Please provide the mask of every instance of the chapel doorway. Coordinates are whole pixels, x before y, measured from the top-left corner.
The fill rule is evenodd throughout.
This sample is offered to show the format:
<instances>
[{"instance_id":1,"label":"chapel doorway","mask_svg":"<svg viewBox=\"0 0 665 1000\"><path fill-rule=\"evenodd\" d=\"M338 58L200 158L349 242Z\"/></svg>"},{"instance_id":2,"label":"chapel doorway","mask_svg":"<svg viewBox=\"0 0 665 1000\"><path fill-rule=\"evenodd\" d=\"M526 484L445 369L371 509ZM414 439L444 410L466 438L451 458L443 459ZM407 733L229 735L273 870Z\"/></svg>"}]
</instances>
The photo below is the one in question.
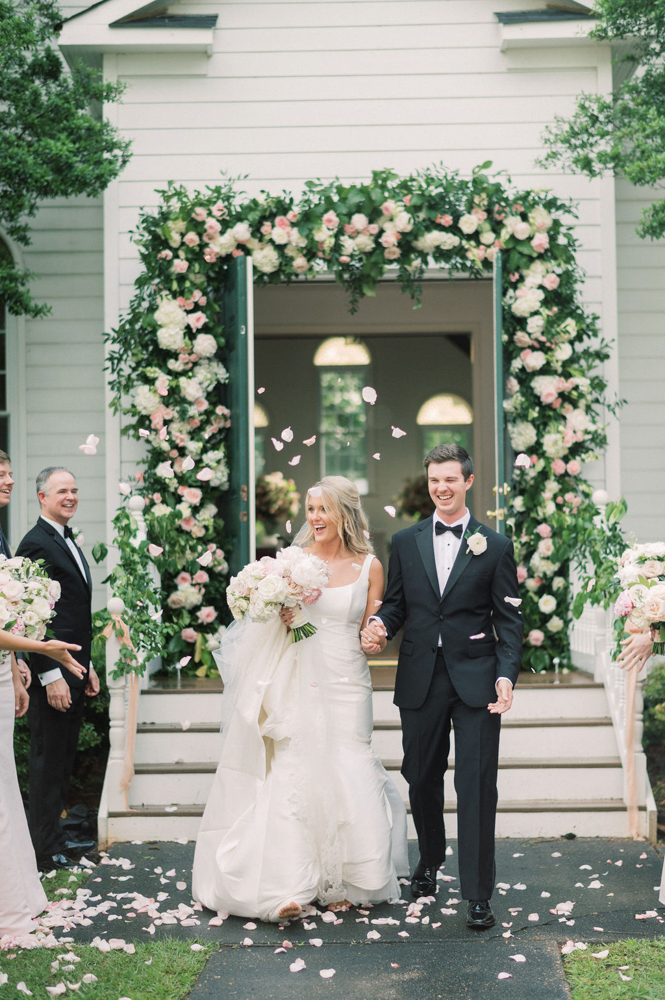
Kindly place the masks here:
<instances>
[{"instance_id":1,"label":"chapel doorway","mask_svg":"<svg viewBox=\"0 0 665 1000\"><path fill-rule=\"evenodd\" d=\"M374 299L364 299L355 315L349 314L347 292L332 282L255 287L255 407L256 474L278 472L294 480L303 498L308 486L325 474L343 474L357 483L369 518L375 551L386 567L392 534L414 519L392 515L386 508L398 507L400 494L409 489L413 510L428 500L417 479L423 474L423 457L436 442L455 441L467 447L474 458L477 477L468 502L475 516L492 525L486 513L493 508L494 462L494 414L492 281L434 280L425 282L422 308L415 310L396 282L382 282ZM374 405L362 399L362 388L374 389L377 395ZM290 525L293 535L305 518L302 510ZM294 439L284 441L282 431L291 427Z\"/></svg>"}]
</instances>

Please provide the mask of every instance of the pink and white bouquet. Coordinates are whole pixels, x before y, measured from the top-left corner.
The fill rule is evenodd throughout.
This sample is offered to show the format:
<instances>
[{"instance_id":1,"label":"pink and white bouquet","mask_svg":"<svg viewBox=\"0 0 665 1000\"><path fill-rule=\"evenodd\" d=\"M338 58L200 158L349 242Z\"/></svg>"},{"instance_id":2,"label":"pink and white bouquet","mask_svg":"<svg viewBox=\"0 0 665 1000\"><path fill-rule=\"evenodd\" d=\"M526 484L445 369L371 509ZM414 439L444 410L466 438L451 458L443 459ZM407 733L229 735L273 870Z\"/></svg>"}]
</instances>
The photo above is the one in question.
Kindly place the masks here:
<instances>
[{"instance_id":1,"label":"pink and white bouquet","mask_svg":"<svg viewBox=\"0 0 665 1000\"><path fill-rule=\"evenodd\" d=\"M648 543L641 545L636 545L625 551L619 560L619 567L616 575L625 589L619 595L615 603L614 610L617 620L615 627L618 633L631 628L641 630L650 629L659 636L654 642L652 653L659 655L665 654L665 543Z\"/></svg>"},{"instance_id":2,"label":"pink and white bouquet","mask_svg":"<svg viewBox=\"0 0 665 1000\"><path fill-rule=\"evenodd\" d=\"M297 546L291 546L276 553L275 557L265 557L244 567L239 574L231 579L226 594L229 607L235 619L239 621L246 617L255 622L265 623L277 616L282 606L294 608L294 618L291 625L291 640L295 642L314 634L317 630L307 619L302 607L314 604L319 598L330 577L330 572L326 564L316 556L307 553Z\"/></svg>"},{"instance_id":3,"label":"pink and white bouquet","mask_svg":"<svg viewBox=\"0 0 665 1000\"><path fill-rule=\"evenodd\" d=\"M40 641L44 638L49 621L55 616L54 606L61 593L60 583L50 579L42 565L27 558L15 557L8 559L3 554L0 558L0 629Z\"/></svg>"}]
</instances>

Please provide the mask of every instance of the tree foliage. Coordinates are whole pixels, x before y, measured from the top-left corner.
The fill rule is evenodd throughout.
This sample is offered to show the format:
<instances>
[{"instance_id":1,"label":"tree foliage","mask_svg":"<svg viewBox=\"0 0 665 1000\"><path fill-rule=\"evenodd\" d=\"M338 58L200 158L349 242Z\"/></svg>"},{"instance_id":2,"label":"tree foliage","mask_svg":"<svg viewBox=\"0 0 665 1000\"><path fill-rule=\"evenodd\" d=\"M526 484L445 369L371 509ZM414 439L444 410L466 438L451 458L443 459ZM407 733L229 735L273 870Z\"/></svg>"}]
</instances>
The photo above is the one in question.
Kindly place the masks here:
<instances>
[{"instance_id":1,"label":"tree foliage","mask_svg":"<svg viewBox=\"0 0 665 1000\"><path fill-rule=\"evenodd\" d=\"M49 198L100 194L125 166L129 158L129 142L122 139L114 127L90 109L103 103L117 101L122 91L121 85L103 83L96 71L82 63L76 64L69 73L54 46L62 16L54 0L0 0L0 209L0 222L8 236L21 245L30 245L30 219L35 216L40 201ZM0 295L12 313L42 316L49 308L35 302L29 290L30 272L17 270L10 260L0 259Z\"/></svg>"},{"instance_id":2,"label":"tree foliage","mask_svg":"<svg viewBox=\"0 0 665 1000\"><path fill-rule=\"evenodd\" d=\"M545 166L557 164L592 178L608 172L623 176L636 186L662 186L665 174L665 0L598 0L595 8L599 21L590 36L601 41L624 44L629 50L618 58L634 71L611 95L582 93L578 98L576 110L569 119L557 116L543 137L548 151L540 162ZM665 198L656 200L644 210L637 232L641 237L655 239L665 236Z\"/></svg>"}]
</instances>

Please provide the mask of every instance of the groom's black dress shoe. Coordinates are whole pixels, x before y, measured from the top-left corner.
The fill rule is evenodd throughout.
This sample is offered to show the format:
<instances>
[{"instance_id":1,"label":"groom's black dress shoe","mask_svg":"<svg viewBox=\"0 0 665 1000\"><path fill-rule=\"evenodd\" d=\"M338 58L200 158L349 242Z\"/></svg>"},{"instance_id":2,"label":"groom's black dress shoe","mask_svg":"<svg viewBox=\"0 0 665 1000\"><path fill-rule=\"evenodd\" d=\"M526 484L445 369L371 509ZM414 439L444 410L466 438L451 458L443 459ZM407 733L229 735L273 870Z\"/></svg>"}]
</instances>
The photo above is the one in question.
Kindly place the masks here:
<instances>
[{"instance_id":1,"label":"groom's black dress shoe","mask_svg":"<svg viewBox=\"0 0 665 1000\"><path fill-rule=\"evenodd\" d=\"M466 924L469 928L480 929L487 929L493 926L496 922L489 900L469 900Z\"/></svg>"},{"instance_id":2,"label":"groom's black dress shoe","mask_svg":"<svg viewBox=\"0 0 665 1000\"><path fill-rule=\"evenodd\" d=\"M55 870L76 868L77 863L64 855L59 853L54 855L37 856L37 864L38 870L42 872L49 872Z\"/></svg>"},{"instance_id":3,"label":"groom's black dress shoe","mask_svg":"<svg viewBox=\"0 0 665 1000\"><path fill-rule=\"evenodd\" d=\"M411 879L411 891L414 898L436 895L437 888L436 883L436 877L439 866L426 866L421 863L419 863Z\"/></svg>"},{"instance_id":4,"label":"groom's black dress shoe","mask_svg":"<svg viewBox=\"0 0 665 1000\"><path fill-rule=\"evenodd\" d=\"M74 841L66 841L63 848L63 853L70 855L80 855L88 851L90 851L96 848L96 841L84 841L80 842Z\"/></svg>"}]
</instances>

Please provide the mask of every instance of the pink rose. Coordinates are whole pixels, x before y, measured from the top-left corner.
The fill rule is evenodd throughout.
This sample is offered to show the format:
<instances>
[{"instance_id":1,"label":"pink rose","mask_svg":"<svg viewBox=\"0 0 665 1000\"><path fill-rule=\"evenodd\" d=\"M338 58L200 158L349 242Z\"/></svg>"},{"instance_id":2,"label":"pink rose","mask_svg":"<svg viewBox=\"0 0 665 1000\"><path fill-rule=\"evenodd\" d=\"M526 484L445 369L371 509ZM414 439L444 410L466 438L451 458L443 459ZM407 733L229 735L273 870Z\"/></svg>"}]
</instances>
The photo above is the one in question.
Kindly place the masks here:
<instances>
[{"instance_id":1,"label":"pink rose","mask_svg":"<svg viewBox=\"0 0 665 1000\"><path fill-rule=\"evenodd\" d=\"M191 231L184 236L183 241L187 246L192 247L196 247L200 242L200 238L195 232Z\"/></svg>"},{"instance_id":2,"label":"pink rose","mask_svg":"<svg viewBox=\"0 0 665 1000\"><path fill-rule=\"evenodd\" d=\"M186 318L188 323L193 330L199 330L207 321L207 316L201 311L197 311Z\"/></svg>"},{"instance_id":3,"label":"pink rose","mask_svg":"<svg viewBox=\"0 0 665 1000\"><path fill-rule=\"evenodd\" d=\"M278 216L275 220L274 224L276 228L278 228L286 230L290 230L291 226L290 222L286 216Z\"/></svg>"},{"instance_id":4,"label":"pink rose","mask_svg":"<svg viewBox=\"0 0 665 1000\"><path fill-rule=\"evenodd\" d=\"M399 258L401 254L401 250L395 246L387 247L384 251L384 257L389 260L394 260Z\"/></svg>"},{"instance_id":5,"label":"pink rose","mask_svg":"<svg viewBox=\"0 0 665 1000\"><path fill-rule=\"evenodd\" d=\"M537 526L535 530L537 534L539 534L541 538L550 538L552 533L551 527L548 524L542 523Z\"/></svg>"},{"instance_id":6,"label":"pink rose","mask_svg":"<svg viewBox=\"0 0 665 1000\"><path fill-rule=\"evenodd\" d=\"M403 200L404 201L404 205L408 207L410 204L412 199L412 195L408 194Z\"/></svg>"},{"instance_id":7,"label":"pink rose","mask_svg":"<svg viewBox=\"0 0 665 1000\"><path fill-rule=\"evenodd\" d=\"M183 628L180 633L182 639L187 642L193 643L197 642L198 634L195 629L191 628Z\"/></svg>"},{"instance_id":8,"label":"pink rose","mask_svg":"<svg viewBox=\"0 0 665 1000\"><path fill-rule=\"evenodd\" d=\"M516 345L520 348L526 348L531 346L533 342L530 337L526 332L522 331L518 331L514 337L514 341Z\"/></svg>"},{"instance_id":9,"label":"pink rose","mask_svg":"<svg viewBox=\"0 0 665 1000\"><path fill-rule=\"evenodd\" d=\"M541 392L540 397L542 402L547 405L560 405L561 401L557 396L557 390L551 387L547 387Z\"/></svg>"},{"instance_id":10,"label":"pink rose","mask_svg":"<svg viewBox=\"0 0 665 1000\"><path fill-rule=\"evenodd\" d=\"M366 227L366 233L373 236L376 236L380 230L380 228L377 223L372 223Z\"/></svg>"},{"instance_id":11,"label":"pink rose","mask_svg":"<svg viewBox=\"0 0 665 1000\"><path fill-rule=\"evenodd\" d=\"M544 641L545 637L543 631L536 629L534 629L529 632L527 639L528 643L534 647L538 647L542 645Z\"/></svg>"},{"instance_id":12,"label":"pink rose","mask_svg":"<svg viewBox=\"0 0 665 1000\"><path fill-rule=\"evenodd\" d=\"M172 268L175 273L184 274L188 269L189 265L187 261L182 259L178 259L174 261Z\"/></svg>"},{"instance_id":13,"label":"pink rose","mask_svg":"<svg viewBox=\"0 0 665 1000\"><path fill-rule=\"evenodd\" d=\"M566 468L569 475L574 476L578 475L581 471L581 464L576 460L570 460L567 465Z\"/></svg>"},{"instance_id":14,"label":"pink rose","mask_svg":"<svg viewBox=\"0 0 665 1000\"><path fill-rule=\"evenodd\" d=\"M217 260L219 256L216 252L209 247L206 247L203 254L205 262L211 264Z\"/></svg>"},{"instance_id":15,"label":"pink rose","mask_svg":"<svg viewBox=\"0 0 665 1000\"><path fill-rule=\"evenodd\" d=\"M208 403L204 397L198 397L193 404L195 409L200 413L204 412L208 407Z\"/></svg>"},{"instance_id":16,"label":"pink rose","mask_svg":"<svg viewBox=\"0 0 665 1000\"><path fill-rule=\"evenodd\" d=\"M217 218L221 218L226 214L226 210L222 203L219 200L211 209L212 214Z\"/></svg>"},{"instance_id":17,"label":"pink rose","mask_svg":"<svg viewBox=\"0 0 665 1000\"><path fill-rule=\"evenodd\" d=\"M542 253L549 248L549 238L547 233L541 232L536 233L531 241L531 245L537 253Z\"/></svg>"},{"instance_id":18,"label":"pink rose","mask_svg":"<svg viewBox=\"0 0 665 1000\"><path fill-rule=\"evenodd\" d=\"M179 523L180 528L185 531L191 532L196 522L194 518L192 516L181 520Z\"/></svg>"},{"instance_id":19,"label":"pink rose","mask_svg":"<svg viewBox=\"0 0 665 1000\"><path fill-rule=\"evenodd\" d=\"M196 505L200 503L202 498L202 492L199 488L187 487L183 493L183 497L186 502L190 504Z\"/></svg>"},{"instance_id":20,"label":"pink rose","mask_svg":"<svg viewBox=\"0 0 665 1000\"><path fill-rule=\"evenodd\" d=\"M158 259L163 259L169 261L174 257L172 251L167 249L163 251L158 254Z\"/></svg>"},{"instance_id":21,"label":"pink rose","mask_svg":"<svg viewBox=\"0 0 665 1000\"><path fill-rule=\"evenodd\" d=\"M201 206L197 206L192 213L192 217L198 221L205 221L207 217L207 212L205 208Z\"/></svg>"},{"instance_id":22,"label":"pink rose","mask_svg":"<svg viewBox=\"0 0 665 1000\"><path fill-rule=\"evenodd\" d=\"M351 258L345 255L339 257L339 262L343 264L347 264L350 263Z\"/></svg>"},{"instance_id":23,"label":"pink rose","mask_svg":"<svg viewBox=\"0 0 665 1000\"><path fill-rule=\"evenodd\" d=\"M399 235L395 232L384 232L381 237L380 242L385 247L394 246L398 243Z\"/></svg>"},{"instance_id":24,"label":"pink rose","mask_svg":"<svg viewBox=\"0 0 665 1000\"><path fill-rule=\"evenodd\" d=\"M438 215L435 220L435 222L444 226L448 227L452 225L454 220L452 216L448 214Z\"/></svg>"},{"instance_id":25,"label":"pink rose","mask_svg":"<svg viewBox=\"0 0 665 1000\"><path fill-rule=\"evenodd\" d=\"M214 239L221 231L221 225L217 219L213 218L207 218L205 225L205 231L208 236Z\"/></svg>"},{"instance_id":26,"label":"pink rose","mask_svg":"<svg viewBox=\"0 0 665 1000\"><path fill-rule=\"evenodd\" d=\"M192 580L191 575L185 571L183 571L175 578L176 585L180 587L185 586L191 584Z\"/></svg>"},{"instance_id":27,"label":"pink rose","mask_svg":"<svg viewBox=\"0 0 665 1000\"><path fill-rule=\"evenodd\" d=\"M261 226L260 231L264 236L270 236L272 231L272 227L271 222L267 221Z\"/></svg>"},{"instance_id":28,"label":"pink rose","mask_svg":"<svg viewBox=\"0 0 665 1000\"><path fill-rule=\"evenodd\" d=\"M381 207L381 211L383 215L387 216L391 216L397 212L397 206L394 200L387 200Z\"/></svg>"},{"instance_id":29,"label":"pink rose","mask_svg":"<svg viewBox=\"0 0 665 1000\"><path fill-rule=\"evenodd\" d=\"M554 474L558 476L563 475L566 470L566 466L562 459L556 458L552 463L552 470Z\"/></svg>"},{"instance_id":30,"label":"pink rose","mask_svg":"<svg viewBox=\"0 0 665 1000\"><path fill-rule=\"evenodd\" d=\"M477 218L480 222L484 221L487 217L487 213L479 207L475 207L471 210L471 214Z\"/></svg>"},{"instance_id":31,"label":"pink rose","mask_svg":"<svg viewBox=\"0 0 665 1000\"><path fill-rule=\"evenodd\" d=\"M558 276L550 271L543 279L542 282L543 287L550 291L554 290L560 285L560 280Z\"/></svg>"},{"instance_id":32,"label":"pink rose","mask_svg":"<svg viewBox=\"0 0 665 1000\"><path fill-rule=\"evenodd\" d=\"M295 224L299 218L298 213L291 209L286 216L288 223Z\"/></svg>"},{"instance_id":33,"label":"pink rose","mask_svg":"<svg viewBox=\"0 0 665 1000\"><path fill-rule=\"evenodd\" d=\"M338 228L340 220L334 211L330 210L331 211L326 212L322 219L323 225L327 228L331 230L335 230Z\"/></svg>"},{"instance_id":34,"label":"pink rose","mask_svg":"<svg viewBox=\"0 0 665 1000\"><path fill-rule=\"evenodd\" d=\"M232 256L235 257L243 256L244 255L242 250L237 248L232 251Z\"/></svg>"},{"instance_id":35,"label":"pink rose","mask_svg":"<svg viewBox=\"0 0 665 1000\"><path fill-rule=\"evenodd\" d=\"M528 576L528 572L526 567L522 564L517 566L517 575L518 583L521 584L526 580Z\"/></svg>"},{"instance_id":36,"label":"pink rose","mask_svg":"<svg viewBox=\"0 0 665 1000\"><path fill-rule=\"evenodd\" d=\"M345 235L353 237L357 235L357 231L354 225L348 223L344 225L344 229Z\"/></svg>"},{"instance_id":37,"label":"pink rose","mask_svg":"<svg viewBox=\"0 0 665 1000\"><path fill-rule=\"evenodd\" d=\"M197 616L200 622L205 625L210 624L217 618L217 611L211 606L201 608L197 613Z\"/></svg>"},{"instance_id":38,"label":"pink rose","mask_svg":"<svg viewBox=\"0 0 665 1000\"><path fill-rule=\"evenodd\" d=\"M193 582L196 584L204 584L209 582L209 576L204 570L200 570L193 576Z\"/></svg>"}]
</instances>

